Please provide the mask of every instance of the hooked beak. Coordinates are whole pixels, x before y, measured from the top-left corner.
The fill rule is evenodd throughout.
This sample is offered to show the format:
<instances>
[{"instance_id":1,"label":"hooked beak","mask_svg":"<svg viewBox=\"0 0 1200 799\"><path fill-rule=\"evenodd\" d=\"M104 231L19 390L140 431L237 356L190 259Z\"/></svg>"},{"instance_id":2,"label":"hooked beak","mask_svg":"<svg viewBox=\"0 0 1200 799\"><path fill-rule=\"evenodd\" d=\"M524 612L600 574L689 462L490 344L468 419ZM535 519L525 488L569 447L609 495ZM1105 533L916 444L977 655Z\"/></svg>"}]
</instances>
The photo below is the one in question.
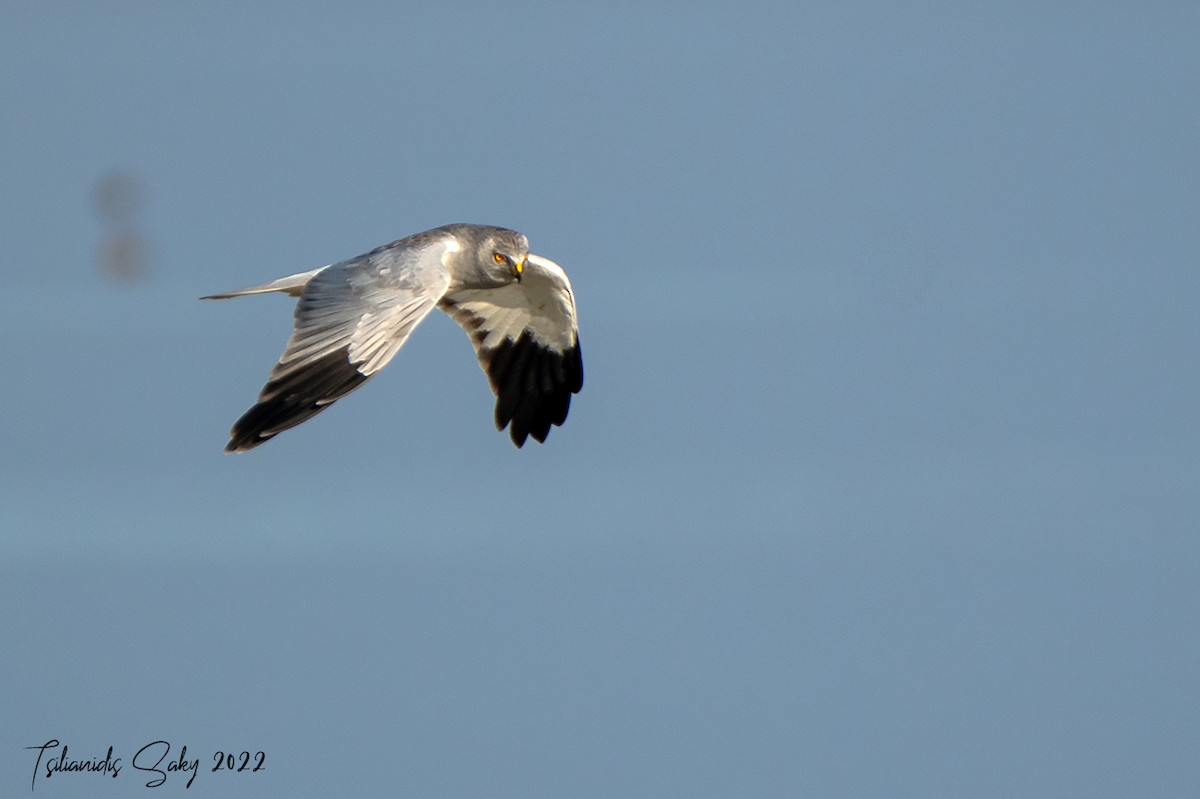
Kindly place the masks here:
<instances>
[{"instance_id":1,"label":"hooked beak","mask_svg":"<svg viewBox=\"0 0 1200 799\"><path fill-rule=\"evenodd\" d=\"M525 266L525 259L515 263L514 267L517 281L520 282L522 278L522 276Z\"/></svg>"}]
</instances>

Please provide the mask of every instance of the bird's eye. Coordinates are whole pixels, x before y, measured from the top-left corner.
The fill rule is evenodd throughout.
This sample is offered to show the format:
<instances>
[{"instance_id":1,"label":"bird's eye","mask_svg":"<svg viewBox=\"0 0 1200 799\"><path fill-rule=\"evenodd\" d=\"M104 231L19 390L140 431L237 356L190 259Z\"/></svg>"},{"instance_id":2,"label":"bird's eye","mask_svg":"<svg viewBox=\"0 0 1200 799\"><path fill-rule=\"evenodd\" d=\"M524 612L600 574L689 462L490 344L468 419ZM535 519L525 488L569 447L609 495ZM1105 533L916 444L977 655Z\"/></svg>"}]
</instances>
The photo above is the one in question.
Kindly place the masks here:
<instances>
[{"instance_id":1,"label":"bird's eye","mask_svg":"<svg viewBox=\"0 0 1200 799\"><path fill-rule=\"evenodd\" d=\"M493 260L498 264L504 263L507 259L505 256L499 253L494 253Z\"/></svg>"}]
</instances>

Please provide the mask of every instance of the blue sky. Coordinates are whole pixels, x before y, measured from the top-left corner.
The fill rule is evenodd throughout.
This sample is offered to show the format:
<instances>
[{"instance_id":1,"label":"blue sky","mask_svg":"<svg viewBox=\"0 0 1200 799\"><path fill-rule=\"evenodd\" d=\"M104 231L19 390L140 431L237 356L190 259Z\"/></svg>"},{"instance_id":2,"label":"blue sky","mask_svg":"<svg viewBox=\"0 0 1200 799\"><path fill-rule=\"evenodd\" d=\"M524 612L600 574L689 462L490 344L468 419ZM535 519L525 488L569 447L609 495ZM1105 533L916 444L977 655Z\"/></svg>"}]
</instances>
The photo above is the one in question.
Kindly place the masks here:
<instances>
[{"instance_id":1,"label":"blue sky","mask_svg":"<svg viewBox=\"0 0 1200 799\"><path fill-rule=\"evenodd\" d=\"M622 4L604 9L548 4L167 6L147 3L105 8L10 6L0 27L0 328L7 414L0 426L0 543L5 729L0 735L0 786L28 790L37 746L57 738L77 757L125 756L121 775L60 774L36 784L39 796L125 796L147 790L129 763L140 746L163 739L204 759L190 792L226 796L1065 796L1194 795L1200 788L1197 675L1200 290L1199 10L1191 3L1101 3L1087 10L1040 4ZM292 304L281 296L202 304L195 298L322 265L452 220L514 226L569 272L578 298L587 382L565 426L519 451L491 426L492 399L461 329L432 316L371 385L249 455L223 456L227 428L252 402L288 335ZM149 252L145 274L121 281L97 261L106 240L136 234ZM143 199L123 221L97 213L96 186L113 173L137 183ZM254 775L209 772L215 751L266 751L267 769Z\"/></svg>"}]
</instances>

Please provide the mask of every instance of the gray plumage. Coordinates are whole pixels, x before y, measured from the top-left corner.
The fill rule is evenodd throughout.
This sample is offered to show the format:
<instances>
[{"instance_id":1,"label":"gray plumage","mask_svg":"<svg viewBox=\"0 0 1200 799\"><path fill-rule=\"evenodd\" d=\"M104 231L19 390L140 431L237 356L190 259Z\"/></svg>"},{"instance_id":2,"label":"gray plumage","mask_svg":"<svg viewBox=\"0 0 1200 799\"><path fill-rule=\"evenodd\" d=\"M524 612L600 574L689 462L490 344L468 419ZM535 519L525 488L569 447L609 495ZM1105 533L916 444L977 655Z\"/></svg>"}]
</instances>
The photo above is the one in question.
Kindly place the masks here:
<instances>
[{"instance_id":1,"label":"gray plumage","mask_svg":"<svg viewBox=\"0 0 1200 799\"><path fill-rule=\"evenodd\" d=\"M244 452L313 416L369 379L392 359L415 328L435 306L443 309L469 333L480 364L497 398L495 420L498 430L508 426L513 443L520 448L529 436L543 443L552 425L561 425L567 417L571 395L581 390L583 378L575 304L569 280L556 263L528 252L527 237L509 229L469 224L454 224L419 233L380 247L358 257L241 290L203 297L217 299L276 292L298 297L293 334L255 404L233 426L226 452Z\"/></svg>"}]
</instances>

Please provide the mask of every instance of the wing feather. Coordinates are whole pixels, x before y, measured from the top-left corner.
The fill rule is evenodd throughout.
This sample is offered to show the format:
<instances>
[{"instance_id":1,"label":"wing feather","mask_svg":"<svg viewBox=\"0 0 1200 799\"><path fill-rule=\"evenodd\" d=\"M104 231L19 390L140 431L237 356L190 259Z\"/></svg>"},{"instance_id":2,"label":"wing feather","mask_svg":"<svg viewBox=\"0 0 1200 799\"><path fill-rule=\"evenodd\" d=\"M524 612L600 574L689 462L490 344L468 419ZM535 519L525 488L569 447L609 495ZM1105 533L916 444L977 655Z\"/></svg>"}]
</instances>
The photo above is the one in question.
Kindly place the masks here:
<instances>
[{"instance_id":1,"label":"wing feather","mask_svg":"<svg viewBox=\"0 0 1200 799\"><path fill-rule=\"evenodd\" d=\"M583 377L576 310L570 283L562 269L551 260L529 254L521 281L498 288L457 290L443 297L438 305L467 331L496 399L495 422L498 429L509 427L510 438L520 448L530 436L543 443L553 425L561 426L568 416L571 396L582 389Z\"/></svg>"},{"instance_id":2,"label":"wing feather","mask_svg":"<svg viewBox=\"0 0 1200 799\"><path fill-rule=\"evenodd\" d=\"M442 258L449 246L446 240L426 240L408 244L403 240L365 255L318 270L304 286L296 307L294 331L253 407L234 424L226 452L245 451L302 422L355 389L384 367L395 355L418 324L433 310L451 282Z\"/></svg>"}]
</instances>

